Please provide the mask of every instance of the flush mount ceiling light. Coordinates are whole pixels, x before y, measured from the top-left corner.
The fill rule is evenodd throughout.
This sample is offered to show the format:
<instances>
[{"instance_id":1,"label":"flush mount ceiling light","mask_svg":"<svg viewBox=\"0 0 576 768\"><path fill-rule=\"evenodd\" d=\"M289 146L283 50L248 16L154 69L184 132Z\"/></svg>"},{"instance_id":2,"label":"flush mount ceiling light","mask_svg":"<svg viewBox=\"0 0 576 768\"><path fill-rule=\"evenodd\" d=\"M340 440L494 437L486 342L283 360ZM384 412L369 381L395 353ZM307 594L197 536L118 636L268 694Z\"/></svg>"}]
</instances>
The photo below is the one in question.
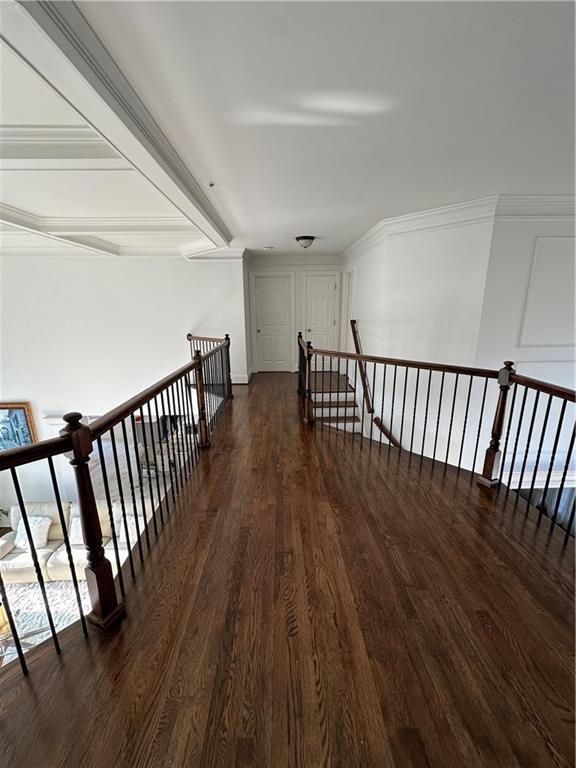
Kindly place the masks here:
<instances>
[{"instance_id":1,"label":"flush mount ceiling light","mask_svg":"<svg viewBox=\"0 0 576 768\"><path fill-rule=\"evenodd\" d=\"M311 235L304 235L302 236L297 236L295 239L300 246L305 249L309 248L313 243L316 238Z\"/></svg>"}]
</instances>

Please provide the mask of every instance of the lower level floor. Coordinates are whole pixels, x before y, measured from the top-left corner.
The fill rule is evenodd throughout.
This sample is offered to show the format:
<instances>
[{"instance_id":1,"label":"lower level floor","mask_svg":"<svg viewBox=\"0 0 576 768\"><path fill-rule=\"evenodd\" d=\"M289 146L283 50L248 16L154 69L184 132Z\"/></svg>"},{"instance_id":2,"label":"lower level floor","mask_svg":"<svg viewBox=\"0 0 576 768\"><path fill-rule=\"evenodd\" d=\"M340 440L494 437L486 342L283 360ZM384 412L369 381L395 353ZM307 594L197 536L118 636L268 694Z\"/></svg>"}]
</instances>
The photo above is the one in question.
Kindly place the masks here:
<instances>
[{"instance_id":1,"label":"lower level floor","mask_svg":"<svg viewBox=\"0 0 576 768\"><path fill-rule=\"evenodd\" d=\"M309 428L301 422L294 374L257 374L248 387L238 387L199 466L184 489L148 561L126 596L127 617L115 632L79 641L77 632L63 641L63 655L36 658L28 678L0 677L0 761L12 767L166 766L359 767L519 768L573 765L573 555L533 527L522 510L477 488L470 475L326 428Z\"/></svg>"}]
</instances>

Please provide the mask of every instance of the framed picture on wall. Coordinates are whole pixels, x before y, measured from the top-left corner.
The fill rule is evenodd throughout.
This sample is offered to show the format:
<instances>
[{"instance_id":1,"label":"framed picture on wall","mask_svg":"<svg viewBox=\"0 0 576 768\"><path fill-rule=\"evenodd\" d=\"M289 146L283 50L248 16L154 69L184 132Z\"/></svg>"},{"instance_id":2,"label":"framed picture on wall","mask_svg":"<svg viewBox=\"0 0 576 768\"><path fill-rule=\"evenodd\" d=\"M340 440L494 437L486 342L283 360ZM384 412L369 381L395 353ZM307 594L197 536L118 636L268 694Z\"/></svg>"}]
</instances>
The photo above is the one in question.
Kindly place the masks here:
<instances>
[{"instance_id":1,"label":"framed picture on wall","mask_svg":"<svg viewBox=\"0 0 576 768\"><path fill-rule=\"evenodd\" d=\"M36 442L37 438L31 407L29 402L0 402L0 451L16 448Z\"/></svg>"}]
</instances>

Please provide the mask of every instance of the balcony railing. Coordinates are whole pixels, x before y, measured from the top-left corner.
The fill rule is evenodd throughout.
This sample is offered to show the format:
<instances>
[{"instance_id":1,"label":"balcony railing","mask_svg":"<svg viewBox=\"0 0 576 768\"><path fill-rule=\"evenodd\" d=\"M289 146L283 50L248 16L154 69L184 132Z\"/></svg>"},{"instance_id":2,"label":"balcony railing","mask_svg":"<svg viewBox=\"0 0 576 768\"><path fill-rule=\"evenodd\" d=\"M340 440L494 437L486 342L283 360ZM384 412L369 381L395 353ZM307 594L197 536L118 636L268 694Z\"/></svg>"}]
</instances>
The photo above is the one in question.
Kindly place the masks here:
<instances>
[{"instance_id":1,"label":"balcony railing","mask_svg":"<svg viewBox=\"0 0 576 768\"><path fill-rule=\"evenodd\" d=\"M210 340L209 346L195 346L191 362L94 421L86 424L80 412L69 412L63 417L66 425L58 437L0 453L0 475L6 495L14 499L9 513L12 531L0 538L0 595L6 626L0 626L0 644L4 651L2 663L18 657L23 673L27 673L26 650L44 639L51 639L56 652L60 654L59 634L64 627L79 618L79 630L87 635L89 624L106 631L125 614L126 581L136 579L189 477L198 466L202 449L208 448L216 425L232 393L230 371L229 336Z\"/></svg>"},{"instance_id":2,"label":"balcony railing","mask_svg":"<svg viewBox=\"0 0 576 768\"><path fill-rule=\"evenodd\" d=\"M509 360L498 370L381 357L315 348L299 334L299 393L302 403L304 421L323 430L331 428L333 433L361 449L385 449L392 455L408 454L433 460L432 466L455 466L457 471L468 470L478 483L507 497L513 491L515 506L523 505L526 513L535 514L538 526L547 517L550 535L559 527L565 546L574 532L576 471L574 457L576 393L572 390L518 374ZM357 324L352 320L352 328L357 343Z\"/></svg>"}]
</instances>

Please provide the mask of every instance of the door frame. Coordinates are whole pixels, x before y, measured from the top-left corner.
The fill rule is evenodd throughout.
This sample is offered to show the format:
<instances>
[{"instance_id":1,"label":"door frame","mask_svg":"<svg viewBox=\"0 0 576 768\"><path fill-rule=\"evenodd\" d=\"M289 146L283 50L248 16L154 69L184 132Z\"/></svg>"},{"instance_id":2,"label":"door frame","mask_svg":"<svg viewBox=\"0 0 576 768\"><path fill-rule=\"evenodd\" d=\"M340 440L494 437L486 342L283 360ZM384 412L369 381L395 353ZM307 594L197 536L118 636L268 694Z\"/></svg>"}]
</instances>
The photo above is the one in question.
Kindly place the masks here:
<instances>
[{"instance_id":1,"label":"door frame","mask_svg":"<svg viewBox=\"0 0 576 768\"><path fill-rule=\"evenodd\" d=\"M337 351L339 347L341 307L341 270L327 269L317 269L303 270L302 301L302 313L303 315L302 320L304 337L306 338L307 330L306 331L307 321L307 301L308 297L307 290L307 280L308 276L330 276L334 278L336 284L335 321L334 327L335 331L334 337L335 339L334 349Z\"/></svg>"},{"instance_id":2,"label":"door frame","mask_svg":"<svg viewBox=\"0 0 576 768\"><path fill-rule=\"evenodd\" d=\"M289 320L288 324L290 336L294 339L290 346L291 352L289 360L290 364L290 370L293 372L297 368L296 359L297 350L296 347L297 341L295 327L295 318L296 314L295 305L295 273L288 271L273 271L263 270L261 271L250 272L250 323L253 355L252 366L254 374L259 372L259 365L256 326L256 279L264 277L289 278L290 291L289 304Z\"/></svg>"}]
</instances>

